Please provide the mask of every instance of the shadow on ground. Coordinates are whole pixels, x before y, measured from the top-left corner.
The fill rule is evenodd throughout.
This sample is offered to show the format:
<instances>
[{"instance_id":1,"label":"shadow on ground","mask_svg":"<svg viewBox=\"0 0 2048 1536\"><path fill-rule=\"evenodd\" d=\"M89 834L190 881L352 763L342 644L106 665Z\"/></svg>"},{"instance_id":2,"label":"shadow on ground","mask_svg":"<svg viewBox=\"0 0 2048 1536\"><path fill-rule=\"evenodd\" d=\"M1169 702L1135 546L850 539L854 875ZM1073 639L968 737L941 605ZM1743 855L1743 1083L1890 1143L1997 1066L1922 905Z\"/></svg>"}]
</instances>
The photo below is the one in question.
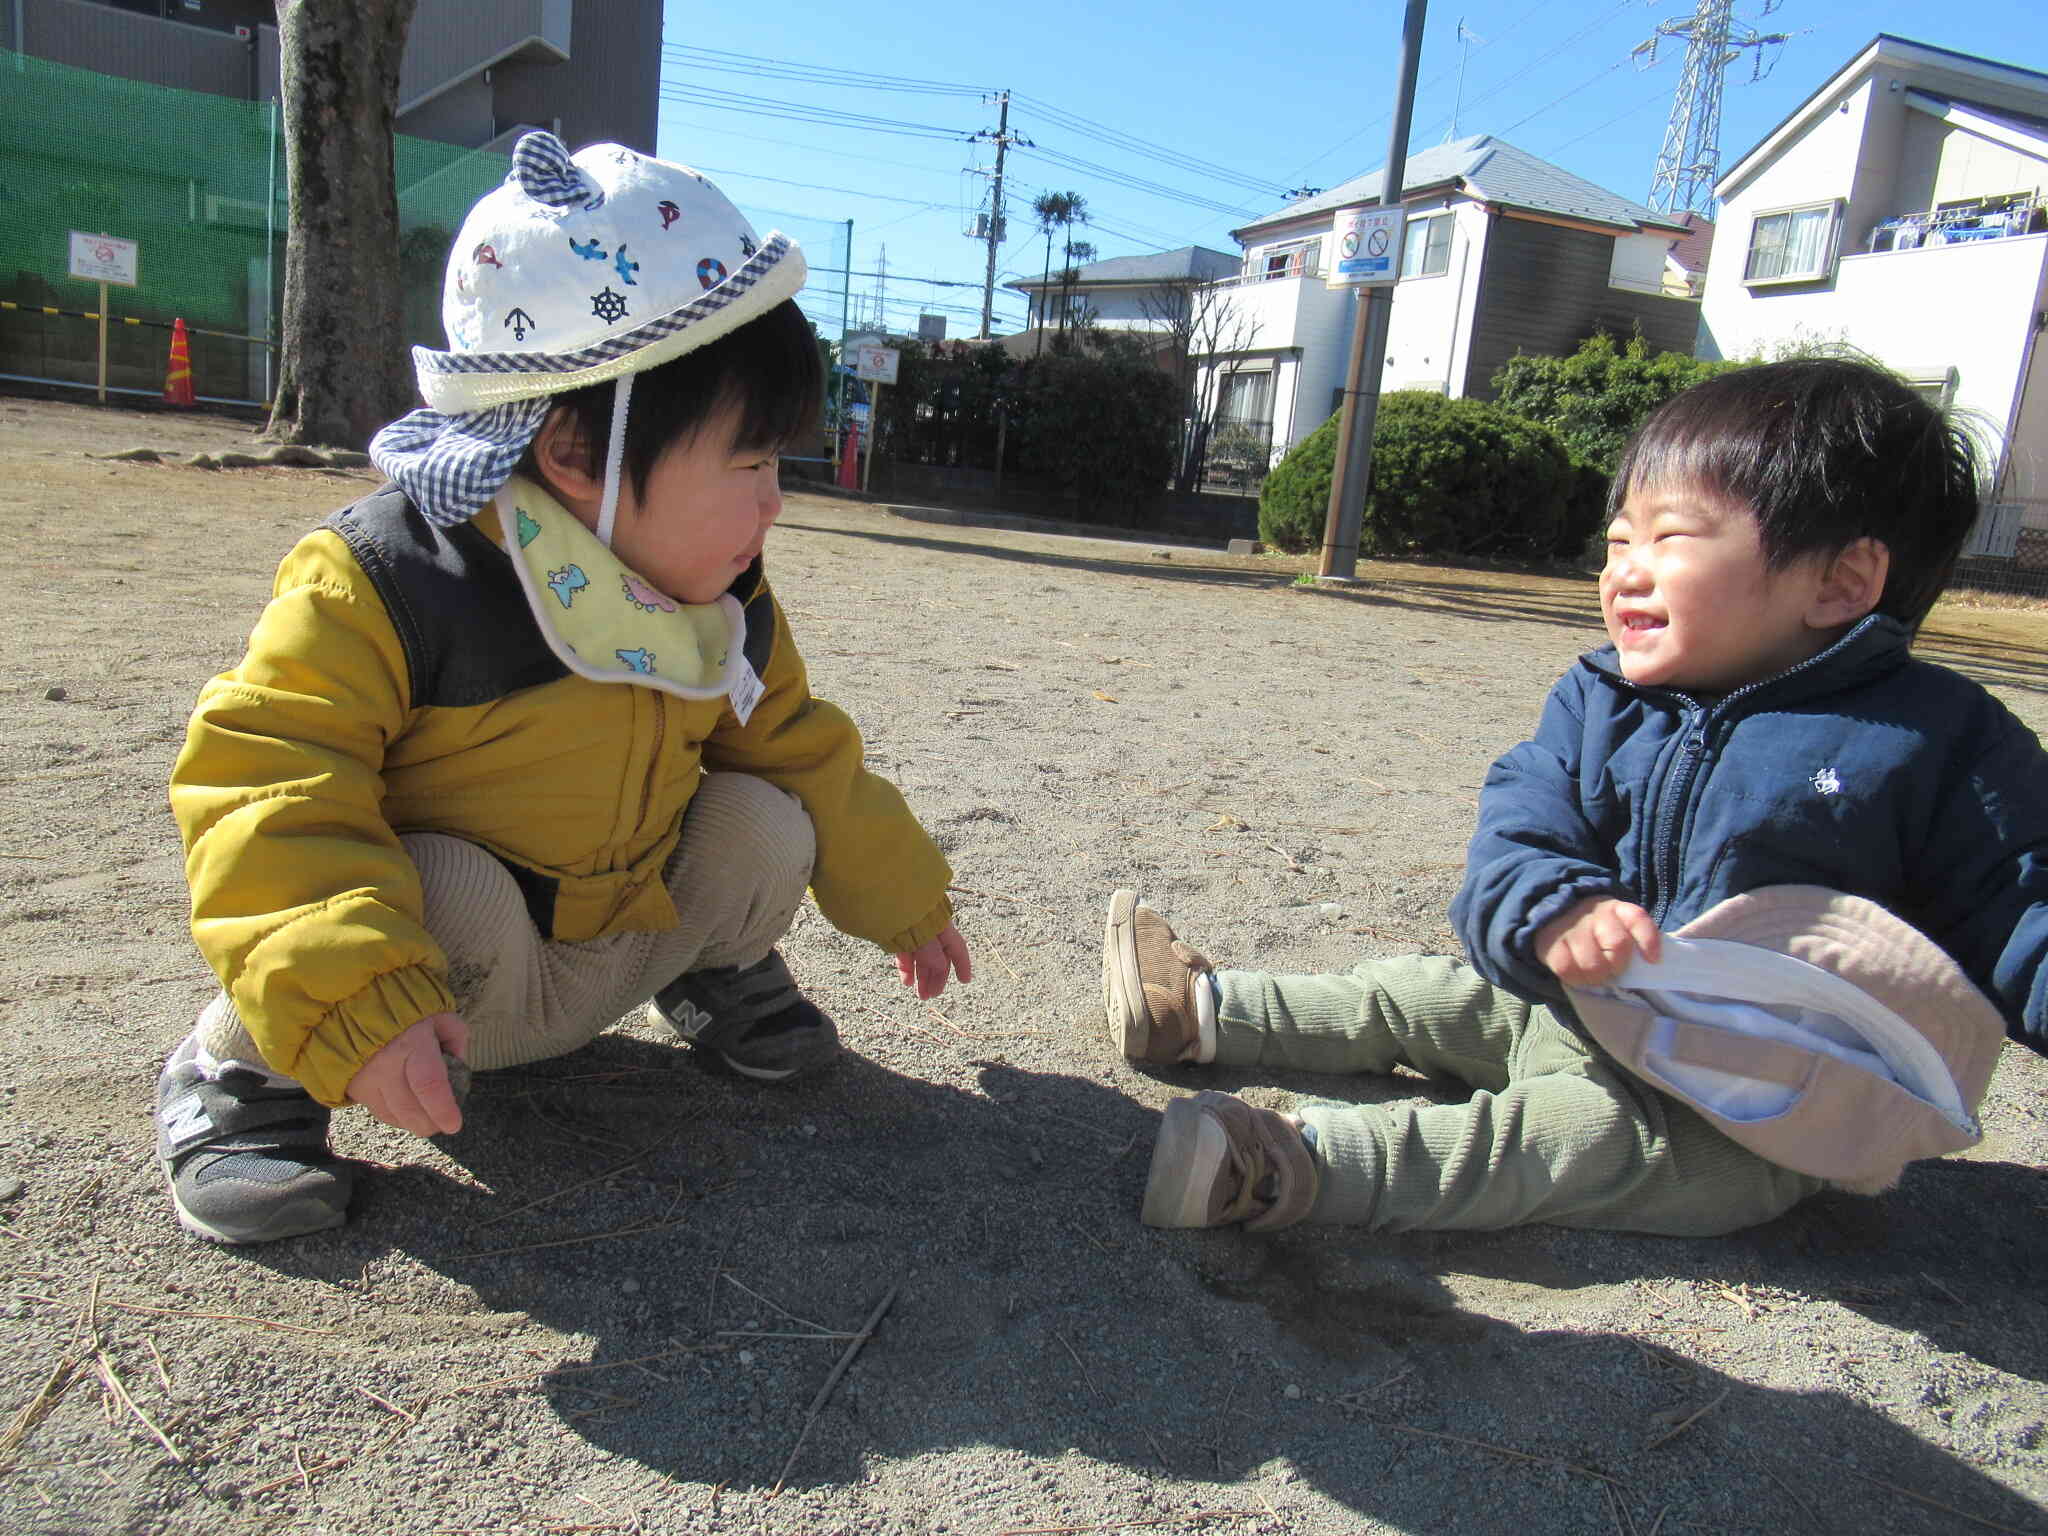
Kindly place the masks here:
<instances>
[{"instance_id":1,"label":"shadow on ground","mask_svg":"<svg viewBox=\"0 0 2048 1536\"><path fill-rule=\"evenodd\" d=\"M1224 1503L1255 1477L1302 1478L1355 1512L1399 1529L1442 1530L1447 1485L1473 1510L1548 1508L1593 1530L1650 1529L1667 1515L1702 1529L1953 1531L1959 1514L2014 1530L2040 1530L2037 1516L1987 1476L1838 1392L1762 1389L1701 1362L1679 1329L1672 1347L1595 1329L1526 1327L1488 1315L1484 1299L1542 1289L1556 1306L1627 1283L1805 1286L2008 1370L2026 1371L1992 1320L1951 1305L1987 1261L2026 1275L2048 1272L2036 1214L2041 1175L1996 1164L1941 1163L1879 1202L1821 1200L1731 1244L1546 1230L1378 1238L1339 1229L1298 1229L1272 1237L1147 1231L1133 1217L1158 1114L1109 1083L979 1063L972 1090L908 1077L853 1055L819 1080L779 1092L687 1065L678 1049L614 1033L572 1057L479 1079L467 1129L442 1144L474 1184L415 1167L378 1174L349 1228L247 1257L287 1273L350 1278L392 1251L410 1255L505 1314L590 1341L585 1358L502 1377L502 1363L448 1362L449 1390L480 1396L532 1390L573 1435L676 1480L752 1490L859 1482L868 1464L979 1444L1055 1459L1066 1453L1212 1483ZM952 1507L1042 1525L1038 1486L995 1476L985 1489L947 1488ZM854 1333L893 1286L894 1305L806 1431L811 1404ZM593 1243L590 1233L647 1229Z\"/></svg>"}]
</instances>

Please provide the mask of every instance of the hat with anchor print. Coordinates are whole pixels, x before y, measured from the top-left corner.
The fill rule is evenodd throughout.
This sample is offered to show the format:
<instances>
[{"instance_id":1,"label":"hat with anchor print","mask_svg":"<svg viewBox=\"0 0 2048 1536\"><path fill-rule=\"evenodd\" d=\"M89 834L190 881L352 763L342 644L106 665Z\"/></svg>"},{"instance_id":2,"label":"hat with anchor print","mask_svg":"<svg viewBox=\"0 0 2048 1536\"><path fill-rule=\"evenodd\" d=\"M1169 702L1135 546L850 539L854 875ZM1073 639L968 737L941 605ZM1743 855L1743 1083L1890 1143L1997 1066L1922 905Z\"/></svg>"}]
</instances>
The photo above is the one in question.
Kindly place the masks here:
<instances>
[{"instance_id":1,"label":"hat with anchor print","mask_svg":"<svg viewBox=\"0 0 2048 1536\"><path fill-rule=\"evenodd\" d=\"M1603 986L1566 989L1581 1022L1626 1070L1696 1110L1726 1135L1771 1162L1868 1194L1891 1186L1907 1162L1964 1149L1981 1139L1976 1115L2004 1041L2004 1023L1995 1005L1935 943L1873 901L1818 887L1770 886L1723 901L1663 940L1656 964L1637 957Z\"/></svg>"},{"instance_id":2,"label":"hat with anchor print","mask_svg":"<svg viewBox=\"0 0 2048 1536\"><path fill-rule=\"evenodd\" d=\"M760 238L737 209L702 173L613 144L591 144L572 156L556 135L536 130L518 140L506 180L473 206L453 244L444 281L442 313L449 349L413 348L424 407L384 428L371 443L371 456L433 523L459 524L487 502L517 466L556 394L646 370L725 336L799 292L807 270L799 246L779 231Z\"/></svg>"}]
</instances>

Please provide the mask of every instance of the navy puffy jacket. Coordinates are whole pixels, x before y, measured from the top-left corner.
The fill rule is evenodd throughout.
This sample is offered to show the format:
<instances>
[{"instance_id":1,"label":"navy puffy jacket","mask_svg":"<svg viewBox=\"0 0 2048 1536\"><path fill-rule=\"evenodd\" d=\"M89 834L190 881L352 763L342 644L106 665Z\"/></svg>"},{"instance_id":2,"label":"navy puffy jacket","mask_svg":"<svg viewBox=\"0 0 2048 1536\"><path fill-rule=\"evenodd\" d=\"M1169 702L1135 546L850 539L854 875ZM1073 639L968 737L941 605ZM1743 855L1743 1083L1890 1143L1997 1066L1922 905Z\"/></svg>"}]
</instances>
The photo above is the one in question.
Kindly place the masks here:
<instances>
[{"instance_id":1,"label":"navy puffy jacket","mask_svg":"<svg viewBox=\"0 0 2048 1536\"><path fill-rule=\"evenodd\" d=\"M1872 615L1817 658L1714 701L1627 682L1611 646L1586 654L1550 692L1536 735L1501 757L1487 774L1463 884L1450 913L1476 970L1523 997L1557 1006L1563 991L1532 953L1537 929L1580 898L1603 894L1639 903L1669 932L1729 897L1765 886L1802 882L1871 898L1939 943L1998 1006L2013 1037L2048 1055L2048 757L2035 735L1975 681L1910 656L1907 631L1893 619Z\"/></svg>"}]
</instances>

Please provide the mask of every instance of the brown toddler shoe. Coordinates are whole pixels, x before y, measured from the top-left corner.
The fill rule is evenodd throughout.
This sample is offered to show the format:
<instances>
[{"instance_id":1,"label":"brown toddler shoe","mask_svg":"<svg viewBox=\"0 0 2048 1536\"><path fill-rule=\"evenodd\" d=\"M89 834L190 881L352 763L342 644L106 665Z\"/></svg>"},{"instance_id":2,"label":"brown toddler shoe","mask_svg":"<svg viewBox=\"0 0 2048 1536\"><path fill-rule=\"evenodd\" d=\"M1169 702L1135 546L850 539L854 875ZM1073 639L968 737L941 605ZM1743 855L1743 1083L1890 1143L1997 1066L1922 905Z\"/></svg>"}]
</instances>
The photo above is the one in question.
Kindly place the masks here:
<instances>
[{"instance_id":1,"label":"brown toddler shoe","mask_svg":"<svg viewBox=\"0 0 2048 1536\"><path fill-rule=\"evenodd\" d=\"M1197 1060L1201 1038L1194 993L1198 977L1206 977L1215 969L1207 957L1178 939L1164 918L1138 901L1135 891L1119 889L1110 899L1105 930L1103 969L1103 998L1111 1043L1128 1059L1159 1064Z\"/></svg>"},{"instance_id":2,"label":"brown toddler shoe","mask_svg":"<svg viewBox=\"0 0 2048 1536\"><path fill-rule=\"evenodd\" d=\"M1229 1094L1204 1092L1168 1104L1156 1139L1140 1216L1145 1225L1167 1228L1201 1228L1243 1223L1248 1231L1266 1231L1304 1221L1314 1205L1320 1177L1299 1118L1252 1105Z\"/></svg>"}]
</instances>

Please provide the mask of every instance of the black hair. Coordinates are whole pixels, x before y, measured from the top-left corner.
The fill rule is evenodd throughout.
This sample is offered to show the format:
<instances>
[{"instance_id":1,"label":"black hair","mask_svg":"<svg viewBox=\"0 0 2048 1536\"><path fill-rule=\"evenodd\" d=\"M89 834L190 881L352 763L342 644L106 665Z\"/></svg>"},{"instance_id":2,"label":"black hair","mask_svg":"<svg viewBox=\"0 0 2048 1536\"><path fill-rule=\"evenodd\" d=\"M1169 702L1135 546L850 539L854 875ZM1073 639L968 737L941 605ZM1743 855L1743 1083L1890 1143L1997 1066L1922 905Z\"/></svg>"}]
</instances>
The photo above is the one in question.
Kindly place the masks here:
<instances>
[{"instance_id":1,"label":"black hair","mask_svg":"<svg viewBox=\"0 0 2048 1536\"><path fill-rule=\"evenodd\" d=\"M739 418L735 449L774 451L810 432L823 406L824 368L817 338L794 300L786 300L725 336L636 375L627 420L621 472L640 496L655 465L670 448L690 438L725 405L737 403ZM601 463L610 434L616 385L610 380L560 394L553 403L568 410ZM521 471L535 472L530 447Z\"/></svg>"},{"instance_id":2,"label":"black hair","mask_svg":"<svg viewBox=\"0 0 2048 1536\"><path fill-rule=\"evenodd\" d=\"M1610 491L1610 514L1620 509L1632 489L1685 484L1744 503L1756 517L1767 566L1775 571L1808 554L1835 554L1867 536L1887 546L1890 568L1877 610L1915 629L1946 585L1979 511L1978 456L1961 425L1894 374L1869 363L1840 358L1817 358L1744 367L1714 376L1669 400L1646 420L1621 455Z\"/></svg>"}]
</instances>

